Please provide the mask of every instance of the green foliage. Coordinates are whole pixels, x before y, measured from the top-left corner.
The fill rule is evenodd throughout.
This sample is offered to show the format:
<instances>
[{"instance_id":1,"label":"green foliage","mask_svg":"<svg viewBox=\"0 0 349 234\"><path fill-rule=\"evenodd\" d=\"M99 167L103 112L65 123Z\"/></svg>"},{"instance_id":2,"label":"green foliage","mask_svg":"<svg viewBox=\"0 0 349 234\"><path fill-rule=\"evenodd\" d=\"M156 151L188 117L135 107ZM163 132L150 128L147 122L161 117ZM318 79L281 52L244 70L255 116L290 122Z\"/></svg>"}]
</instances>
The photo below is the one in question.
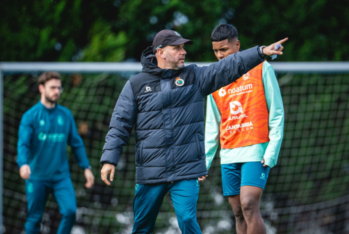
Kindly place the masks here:
<instances>
[{"instance_id":1,"label":"green foliage","mask_svg":"<svg viewBox=\"0 0 349 234\"><path fill-rule=\"evenodd\" d=\"M67 0L53 1L49 0L41 1L5 0L0 3L0 13L1 17L0 26L0 61L120 61L128 59L139 60L142 51L150 45L155 34L164 28L176 30L187 38L193 39L194 45L187 46L188 54L187 59L193 61L216 61L211 49L210 34L215 26L222 22L227 22L236 26L239 32L239 38L244 49L256 45L269 44L285 37L290 39L285 48L285 56L281 56L278 60L295 61L335 61L346 60L349 50L347 29L349 25L349 10L341 4L328 0L315 1L287 0L274 1L268 4L262 1L195 0L191 1L177 0L103 0L93 1Z\"/></svg>"},{"instance_id":2,"label":"green foliage","mask_svg":"<svg viewBox=\"0 0 349 234\"><path fill-rule=\"evenodd\" d=\"M125 56L125 51L124 47L126 44L127 40L125 32L121 31L116 35L110 30L110 26L105 27L105 23L99 21L94 24L92 29L90 33L91 37L91 41L89 45L83 50L83 54L81 56L81 60L84 61L112 62L118 61L122 61Z\"/></svg>"}]
</instances>

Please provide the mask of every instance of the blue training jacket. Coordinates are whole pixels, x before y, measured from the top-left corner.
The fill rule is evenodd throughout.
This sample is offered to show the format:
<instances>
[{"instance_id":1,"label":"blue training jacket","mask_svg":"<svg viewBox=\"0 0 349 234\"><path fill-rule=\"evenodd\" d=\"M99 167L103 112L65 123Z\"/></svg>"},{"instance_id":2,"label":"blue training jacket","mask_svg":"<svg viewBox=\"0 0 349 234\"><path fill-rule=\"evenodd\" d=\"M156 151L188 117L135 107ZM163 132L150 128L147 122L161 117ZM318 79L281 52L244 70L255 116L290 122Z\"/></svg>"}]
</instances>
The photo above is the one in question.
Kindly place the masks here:
<instances>
[{"instance_id":1,"label":"blue training jacket","mask_svg":"<svg viewBox=\"0 0 349 234\"><path fill-rule=\"evenodd\" d=\"M101 159L101 163L117 164L123 149L128 142L130 133L135 125L136 144L135 148L136 166L136 183L141 184L168 182L196 178L208 174L206 169L204 143L204 108L205 96L233 82L254 67L264 61L264 57L259 51L259 46L229 56L224 59L209 66L201 67L194 65L186 66L181 70L161 69L149 59L154 59L151 46L142 53L142 62L143 68L142 73L136 75L129 80L124 87L118 99L112 116Z\"/></svg>"},{"instance_id":2,"label":"blue training jacket","mask_svg":"<svg viewBox=\"0 0 349 234\"><path fill-rule=\"evenodd\" d=\"M66 152L67 144L71 145L77 162L80 167L84 169L88 168L90 165L88 160L83 142L77 131L74 119L70 110L60 105L56 105L53 109L47 109L40 101L30 109L23 115L19 129L18 150L17 162L19 167L26 164L30 166L31 172L30 179L35 180L58 180L63 178L70 177L69 166Z\"/></svg>"}]
</instances>

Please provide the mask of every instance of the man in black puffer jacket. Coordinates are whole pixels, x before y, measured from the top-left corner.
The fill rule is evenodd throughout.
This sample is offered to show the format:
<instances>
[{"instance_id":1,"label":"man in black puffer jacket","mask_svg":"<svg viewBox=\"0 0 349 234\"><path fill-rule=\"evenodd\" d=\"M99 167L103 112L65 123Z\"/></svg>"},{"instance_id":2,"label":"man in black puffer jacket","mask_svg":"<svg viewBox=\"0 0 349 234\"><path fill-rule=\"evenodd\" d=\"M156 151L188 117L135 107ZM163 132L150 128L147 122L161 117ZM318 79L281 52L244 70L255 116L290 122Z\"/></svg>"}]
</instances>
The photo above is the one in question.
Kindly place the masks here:
<instances>
[{"instance_id":1,"label":"man in black puffer jacket","mask_svg":"<svg viewBox=\"0 0 349 234\"><path fill-rule=\"evenodd\" d=\"M267 47L256 47L231 55L224 59L207 67L199 67L195 65L184 66L185 55L184 44L193 42L181 37L180 33L170 30L162 30L154 37L153 46L143 51L142 60L143 69L141 73L131 78L124 87L120 95L111 118L110 129L107 135L101 160L102 168L101 173L102 179L106 184L111 185L106 176L110 175L110 180L113 180L115 169L124 146L128 143L130 133L135 125L136 141L136 187L134 203L134 220L133 233L153 233L156 218L166 193L170 192L180 228L183 233L201 233L196 217L196 206L199 190L199 181L203 181L207 175L205 160L204 139L204 106L205 96L233 82L254 67L264 61L266 55L281 54L282 47L276 52L275 43ZM288 39L278 42L280 44Z\"/></svg>"}]
</instances>

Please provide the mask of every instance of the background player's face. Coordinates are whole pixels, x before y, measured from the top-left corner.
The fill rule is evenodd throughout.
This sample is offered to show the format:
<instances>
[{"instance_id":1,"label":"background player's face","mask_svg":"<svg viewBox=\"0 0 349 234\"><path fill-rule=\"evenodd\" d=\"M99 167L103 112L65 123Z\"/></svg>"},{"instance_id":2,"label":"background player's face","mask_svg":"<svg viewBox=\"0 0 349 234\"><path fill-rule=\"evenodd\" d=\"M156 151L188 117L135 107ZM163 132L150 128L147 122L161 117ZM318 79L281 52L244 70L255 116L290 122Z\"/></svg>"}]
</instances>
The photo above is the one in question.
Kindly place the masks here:
<instances>
[{"instance_id":1,"label":"background player's face","mask_svg":"<svg viewBox=\"0 0 349 234\"><path fill-rule=\"evenodd\" d=\"M212 44L214 53L218 60L220 60L228 56L229 55L239 52L240 46L240 42L238 39L234 39L230 42L229 43L228 39L226 39L222 41L213 41Z\"/></svg>"},{"instance_id":2,"label":"background player's face","mask_svg":"<svg viewBox=\"0 0 349 234\"><path fill-rule=\"evenodd\" d=\"M187 52L184 49L184 44L180 44L182 45L178 45L172 46L170 45L163 48L163 53L161 56L164 60L167 66L168 67L169 67L176 70L180 68L184 67L185 56Z\"/></svg>"},{"instance_id":3,"label":"background player's face","mask_svg":"<svg viewBox=\"0 0 349 234\"><path fill-rule=\"evenodd\" d=\"M47 101L51 103L56 103L60 95L62 88L61 84L61 80L56 79L52 79L48 81L43 85L39 85L39 90L41 94L45 99Z\"/></svg>"}]
</instances>

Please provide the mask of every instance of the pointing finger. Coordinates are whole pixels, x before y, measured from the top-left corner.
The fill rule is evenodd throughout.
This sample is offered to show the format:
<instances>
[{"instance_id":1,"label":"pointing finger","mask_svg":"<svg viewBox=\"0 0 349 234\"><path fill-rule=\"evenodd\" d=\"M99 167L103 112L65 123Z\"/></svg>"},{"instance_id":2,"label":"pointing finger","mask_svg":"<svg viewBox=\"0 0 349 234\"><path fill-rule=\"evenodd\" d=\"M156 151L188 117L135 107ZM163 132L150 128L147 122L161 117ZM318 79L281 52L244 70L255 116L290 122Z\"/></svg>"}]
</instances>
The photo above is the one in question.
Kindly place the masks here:
<instances>
[{"instance_id":1,"label":"pointing finger","mask_svg":"<svg viewBox=\"0 0 349 234\"><path fill-rule=\"evenodd\" d=\"M289 38L285 38L277 42L277 44L281 44L287 41L288 39Z\"/></svg>"}]
</instances>

